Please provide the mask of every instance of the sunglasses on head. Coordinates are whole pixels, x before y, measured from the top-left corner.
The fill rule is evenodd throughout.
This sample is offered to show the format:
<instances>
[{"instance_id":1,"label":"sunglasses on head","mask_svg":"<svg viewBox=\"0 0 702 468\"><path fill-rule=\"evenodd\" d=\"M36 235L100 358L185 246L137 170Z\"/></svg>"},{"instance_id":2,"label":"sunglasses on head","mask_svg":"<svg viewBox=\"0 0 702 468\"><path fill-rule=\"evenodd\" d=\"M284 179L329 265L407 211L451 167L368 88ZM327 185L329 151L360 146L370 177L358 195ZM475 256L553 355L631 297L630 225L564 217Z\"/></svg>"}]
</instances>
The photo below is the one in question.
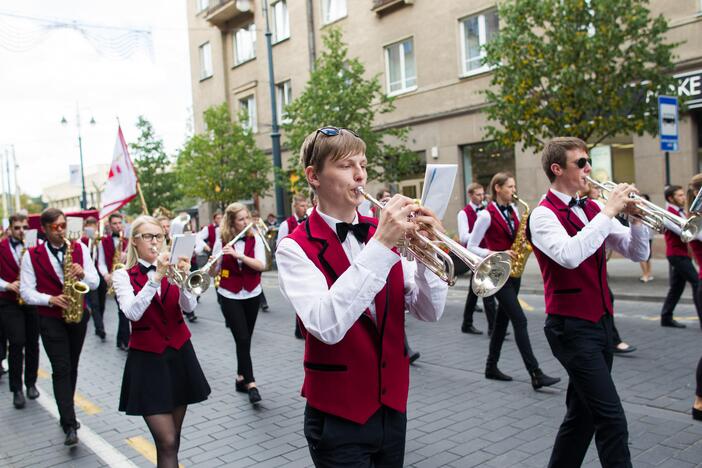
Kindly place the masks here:
<instances>
[{"instance_id":1,"label":"sunglasses on head","mask_svg":"<svg viewBox=\"0 0 702 468\"><path fill-rule=\"evenodd\" d=\"M575 163L576 164L578 168L583 169L588 163L591 167L592 165L592 159L590 158L583 157L576 160Z\"/></svg>"},{"instance_id":2,"label":"sunglasses on head","mask_svg":"<svg viewBox=\"0 0 702 468\"><path fill-rule=\"evenodd\" d=\"M346 128L330 127L323 127L316 130L315 136L310 145L307 154L308 160L312 160L311 159L316 141L317 138L320 133L328 137L333 137L341 134L342 130L344 130L350 133L356 137L360 138L358 134L354 131Z\"/></svg>"}]
</instances>

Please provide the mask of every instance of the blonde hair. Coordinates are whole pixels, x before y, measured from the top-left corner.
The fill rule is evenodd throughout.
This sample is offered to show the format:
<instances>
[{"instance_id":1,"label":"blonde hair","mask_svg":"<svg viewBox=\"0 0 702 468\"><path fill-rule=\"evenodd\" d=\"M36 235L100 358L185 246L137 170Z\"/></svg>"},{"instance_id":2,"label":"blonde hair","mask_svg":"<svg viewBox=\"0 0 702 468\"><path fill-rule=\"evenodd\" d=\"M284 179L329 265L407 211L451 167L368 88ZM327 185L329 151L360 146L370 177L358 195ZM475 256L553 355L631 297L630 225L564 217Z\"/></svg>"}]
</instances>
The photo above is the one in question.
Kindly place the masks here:
<instances>
[{"instance_id":1,"label":"blonde hair","mask_svg":"<svg viewBox=\"0 0 702 468\"><path fill-rule=\"evenodd\" d=\"M702 189L702 173L697 173L699 174L694 175L688 185L687 194L687 202L688 210L694 199L697 193Z\"/></svg>"},{"instance_id":2,"label":"blonde hair","mask_svg":"<svg viewBox=\"0 0 702 468\"><path fill-rule=\"evenodd\" d=\"M134 220L131 226L127 249L127 257L126 268L132 268L137 262L139 258L134 240L135 236L141 232L142 225L150 224L158 228L162 234L165 234L161 225L154 217L146 215L141 215Z\"/></svg>"},{"instance_id":3,"label":"blonde hair","mask_svg":"<svg viewBox=\"0 0 702 468\"><path fill-rule=\"evenodd\" d=\"M234 232L234 221L239 212L243 210L248 210L244 204L238 202L234 202L227 206L224 213L222 221L220 224L220 235L223 246L233 239L237 233ZM251 232L248 233L250 236Z\"/></svg>"},{"instance_id":4,"label":"blonde hair","mask_svg":"<svg viewBox=\"0 0 702 468\"><path fill-rule=\"evenodd\" d=\"M327 136L318 129L310 133L305 139L301 147L300 154L300 162L303 169L311 165L316 172L321 172L325 163L327 160L336 161L354 154L361 153L365 153L366 149L365 142L359 137L347 129L337 129L339 134Z\"/></svg>"}]
</instances>

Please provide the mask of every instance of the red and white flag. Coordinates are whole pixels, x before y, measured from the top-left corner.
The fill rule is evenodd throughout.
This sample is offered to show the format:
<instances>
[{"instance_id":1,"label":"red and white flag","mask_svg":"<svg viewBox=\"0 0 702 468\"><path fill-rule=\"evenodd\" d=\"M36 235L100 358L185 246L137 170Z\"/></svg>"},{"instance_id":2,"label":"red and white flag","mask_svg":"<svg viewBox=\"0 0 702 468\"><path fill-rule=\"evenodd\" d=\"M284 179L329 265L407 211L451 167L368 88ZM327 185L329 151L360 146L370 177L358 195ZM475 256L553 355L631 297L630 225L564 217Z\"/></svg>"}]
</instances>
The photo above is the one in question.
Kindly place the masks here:
<instances>
[{"instance_id":1,"label":"red and white flag","mask_svg":"<svg viewBox=\"0 0 702 468\"><path fill-rule=\"evenodd\" d=\"M137 196L137 178L136 171L130 158L127 145L120 127L118 127L118 133L113 155L111 166L105 188L102 194L102 208L98 217L103 218L113 212L118 210Z\"/></svg>"}]
</instances>

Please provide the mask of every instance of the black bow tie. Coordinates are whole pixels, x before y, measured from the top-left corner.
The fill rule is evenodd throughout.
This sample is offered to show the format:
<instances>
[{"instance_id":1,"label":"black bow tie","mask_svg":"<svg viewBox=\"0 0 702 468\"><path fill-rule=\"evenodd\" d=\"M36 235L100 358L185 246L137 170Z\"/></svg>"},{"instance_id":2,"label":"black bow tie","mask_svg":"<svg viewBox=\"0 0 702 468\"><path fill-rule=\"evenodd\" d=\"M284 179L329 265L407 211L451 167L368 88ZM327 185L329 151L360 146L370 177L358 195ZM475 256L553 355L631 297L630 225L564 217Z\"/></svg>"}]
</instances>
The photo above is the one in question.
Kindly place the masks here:
<instances>
[{"instance_id":1,"label":"black bow tie","mask_svg":"<svg viewBox=\"0 0 702 468\"><path fill-rule=\"evenodd\" d=\"M142 274L146 274L150 271L155 271L156 269L157 268L153 265L146 266L141 263L139 263L140 270Z\"/></svg>"},{"instance_id":2,"label":"black bow tie","mask_svg":"<svg viewBox=\"0 0 702 468\"><path fill-rule=\"evenodd\" d=\"M112 236L114 238L119 238L120 236L120 234L118 233L112 233L111 237Z\"/></svg>"},{"instance_id":3,"label":"black bow tie","mask_svg":"<svg viewBox=\"0 0 702 468\"><path fill-rule=\"evenodd\" d=\"M509 213L513 210L512 209L511 205L503 205L497 204L498 208L504 213Z\"/></svg>"},{"instance_id":4,"label":"black bow tie","mask_svg":"<svg viewBox=\"0 0 702 468\"><path fill-rule=\"evenodd\" d=\"M49 249L53 254L55 257L60 251L60 253L65 254L66 249L66 245L65 244L58 248L53 247L50 243L47 243Z\"/></svg>"},{"instance_id":5,"label":"black bow tie","mask_svg":"<svg viewBox=\"0 0 702 468\"><path fill-rule=\"evenodd\" d=\"M584 209L586 205L587 201L587 197L578 198L572 197L568 204L568 207L571 208L577 205L578 206L582 209Z\"/></svg>"},{"instance_id":6,"label":"black bow tie","mask_svg":"<svg viewBox=\"0 0 702 468\"><path fill-rule=\"evenodd\" d=\"M339 238L342 243L345 241L349 232L353 233L353 234L360 243L364 243L367 237L370 226L370 223L360 223L354 224L342 222L336 223L336 231Z\"/></svg>"},{"instance_id":7,"label":"black bow tie","mask_svg":"<svg viewBox=\"0 0 702 468\"><path fill-rule=\"evenodd\" d=\"M307 220L307 216L303 216L302 218L297 219L298 224L300 224Z\"/></svg>"},{"instance_id":8,"label":"black bow tie","mask_svg":"<svg viewBox=\"0 0 702 468\"><path fill-rule=\"evenodd\" d=\"M16 240L14 238L10 237L9 240L13 249L15 249L18 245L22 244L22 241Z\"/></svg>"},{"instance_id":9,"label":"black bow tie","mask_svg":"<svg viewBox=\"0 0 702 468\"><path fill-rule=\"evenodd\" d=\"M485 209L485 206L481 205L479 205L475 210L476 212L480 212L480 211Z\"/></svg>"}]
</instances>

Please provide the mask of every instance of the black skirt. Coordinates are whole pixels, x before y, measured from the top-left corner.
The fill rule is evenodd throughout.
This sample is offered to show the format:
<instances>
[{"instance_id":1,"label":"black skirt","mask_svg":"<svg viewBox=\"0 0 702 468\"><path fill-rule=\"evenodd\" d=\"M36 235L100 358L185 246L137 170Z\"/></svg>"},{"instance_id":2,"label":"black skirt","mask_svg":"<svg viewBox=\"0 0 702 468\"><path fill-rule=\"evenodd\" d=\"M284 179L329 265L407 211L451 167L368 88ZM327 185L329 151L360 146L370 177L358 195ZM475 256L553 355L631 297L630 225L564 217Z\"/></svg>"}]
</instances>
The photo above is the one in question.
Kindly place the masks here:
<instances>
[{"instance_id":1,"label":"black skirt","mask_svg":"<svg viewBox=\"0 0 702 468\"><path fill-rule=\"evenodd\" d=\"M169 347L161 354L132 349L129 349L124 371L119 406L119 410L129 415L148 415L170 413L177 407L200 402L206 400L211 390L200 366L190 339L178 350Z\"/></svg>"}]
</instances>

